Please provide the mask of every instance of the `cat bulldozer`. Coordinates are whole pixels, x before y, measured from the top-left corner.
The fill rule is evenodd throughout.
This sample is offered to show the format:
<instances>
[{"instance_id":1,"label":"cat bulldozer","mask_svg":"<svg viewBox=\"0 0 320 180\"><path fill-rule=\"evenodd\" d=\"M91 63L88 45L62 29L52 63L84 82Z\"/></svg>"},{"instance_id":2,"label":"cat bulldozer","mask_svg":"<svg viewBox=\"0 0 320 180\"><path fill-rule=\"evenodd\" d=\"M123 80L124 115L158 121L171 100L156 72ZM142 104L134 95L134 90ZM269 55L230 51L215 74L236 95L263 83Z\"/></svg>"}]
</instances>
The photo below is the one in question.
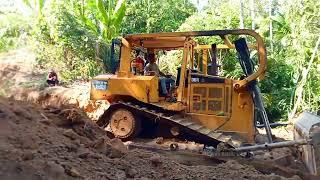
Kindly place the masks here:
<instances>
[{"instance_id":1,"label":"cat bulldozer","mask_svg":"<svg viewBox=\"0 0 320 180\"><path fill-rule=\"evenodd\" d=\"M295 139L291 141L273 142L271 130L266 111L264 107L258 84L264 77L266 72L267 57L264 43L260 35L252 30L242 29L234 30L218 30L183 32L177 32L127 35L112 41L111 52L111 67L114 74L105 74L94 77L91 82L90 100L107 100L111 105L96 123L100 126L109 129L117 137L123 139L133 138L143 131L147 131L157 126L163 126L162 131L166 131L175 136L193 140L216 147L228 147L234 152L246 152L261 149L269 149L287 146L300 146L308 150L301 152L311 172L315 174L319 173L320 161L316 156L320 154L319 149L320 134L319 130L320 120L316 115L309 114L297 120L295 127ZM173 98L169 101L162 95L158 75L146 75L137 72L136 54L133 53L138 50L144 54L163 54L168 51L180 52L180 66L177 70L174 88L170 92ZM218 58L219 53L224 52L222 56L227 56L225 52L230 52L230 57L239 63L232 68L242 68L243 75L237 79L222 76L223 65L219 65ZM266 132L267 140L266 144L255 144L257 122L262 123ZM201 38L210 38L219 44L201 44ZM252 59L252 54L256 54L256 60ZM139 69L144 68L144 62ZM312 116L313 121L307 121Z\"/></svg>"}]
</instances>

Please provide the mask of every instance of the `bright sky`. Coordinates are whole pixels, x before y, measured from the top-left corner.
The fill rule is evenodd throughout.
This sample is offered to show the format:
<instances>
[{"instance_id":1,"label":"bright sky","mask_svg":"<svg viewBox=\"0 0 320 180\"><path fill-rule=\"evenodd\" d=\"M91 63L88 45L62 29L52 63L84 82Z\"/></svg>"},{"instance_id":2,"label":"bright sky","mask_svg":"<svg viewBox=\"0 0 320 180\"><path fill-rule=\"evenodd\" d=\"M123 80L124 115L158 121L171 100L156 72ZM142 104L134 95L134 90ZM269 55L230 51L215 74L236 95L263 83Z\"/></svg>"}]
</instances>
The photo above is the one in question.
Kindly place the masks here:
<instances>
[{"instance_id":1,"label":"bright sky","mask_svg":"<svg viewBox=\"0 0 320 180\"><path fill-rule=\"evenodd\" d=\"M207 5L209 0L189 0L197 7L198 11L200 11Z\"/></svg>"},{"instance_id":2,"label":"bright sky","mask_svg":"<svg viewBox=\"0 0 320 180\"><path fill-rule=\"evenodd\" d=\"M22 0L0 0L0 11L12 12L13 11L18 11L25 15L27 15L31 13L30 9L24 4Z\"/></svg>"}]
</instances>

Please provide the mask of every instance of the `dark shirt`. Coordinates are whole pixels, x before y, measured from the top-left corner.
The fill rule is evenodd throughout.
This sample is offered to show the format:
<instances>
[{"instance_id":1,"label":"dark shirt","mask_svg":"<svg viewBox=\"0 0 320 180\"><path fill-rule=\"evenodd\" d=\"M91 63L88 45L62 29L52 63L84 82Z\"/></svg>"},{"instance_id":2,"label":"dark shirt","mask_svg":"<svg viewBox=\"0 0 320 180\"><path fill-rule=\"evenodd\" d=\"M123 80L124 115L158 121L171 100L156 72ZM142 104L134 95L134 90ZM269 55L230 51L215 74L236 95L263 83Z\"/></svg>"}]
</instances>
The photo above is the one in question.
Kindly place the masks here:
<instances>
[{"instance_id":1,"label":"dark shirt","mask_svg":"<svg viewBox=\"0 0 320 180\"><path fill-rule=\"evenodd\" d=\"M50 80L58 80L57 74L54 72L50 72L48 75L47 79Z\"/></svg>"}]
</instances>

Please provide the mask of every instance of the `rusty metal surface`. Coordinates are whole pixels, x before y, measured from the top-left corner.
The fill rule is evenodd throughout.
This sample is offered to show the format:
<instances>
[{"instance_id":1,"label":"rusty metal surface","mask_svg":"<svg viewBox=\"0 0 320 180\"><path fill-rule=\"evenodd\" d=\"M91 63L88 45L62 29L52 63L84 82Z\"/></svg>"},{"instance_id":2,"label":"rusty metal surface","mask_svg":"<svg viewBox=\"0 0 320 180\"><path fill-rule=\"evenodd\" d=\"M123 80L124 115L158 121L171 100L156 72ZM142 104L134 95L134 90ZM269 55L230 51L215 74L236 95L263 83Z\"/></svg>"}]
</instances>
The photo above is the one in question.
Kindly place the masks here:
<instances>
[{"instance_id":1,"label":"rusty metal surface","mask_svg":"<svg viewBox=\"0 0 320 180\"><path fill-rule=\"evenodd\" d=\"M225 39L224 36L232 34L235 35L243 35L260 36L255 31L247 29L236 29L232 30L214 30L200 31L180 32L164 32L160 33L140 34L132 34L125 36L125 39L148 39L166 37L188 37L207 36L220 36L224 39Z\"/></svg>"},{"instance_id":2,"label":"rusty metal surface","mask_svg":"<svg viewBox=\"0 0 320 180\"><path fill-rule=\"evenodd\" d=\"M295 126L294 126L296 130L304 136L310 138L311 136L317 128L320 128L320 117L309 112L303 112L298 118L295 122Z\"/></svg>"},{"instance_id":3,"label":"rusty metal surface","mask_svg":"<svg viewBox=\"0 0 320 180\"><path fill-rule=\"evenodd\" d=\"M320 135L320 117L311 113L307 112L302 112L297 119L294 124L294 138L295 140L302 139L310 139L312 144L302 146L301 151L301 155L304 162L310 173L317 175L320 175L320 141L319 143Z\"/></svg>"},{"instance_id":4,"label":"rusty metal surface","mask_svg":"<svg viewBox=\"0 0 320 180\"><path fill-rule=\"evenodd\" d=\"M262 150L268 149L268 150L276 148L279 148L293 146L305 145L308 144L308 140L304 139L301 139L297 140L287 141L272 143L260 144L258 145L248 146L237 148L234 150L237 152L242 152Z\"/></svg>"}]
</instances>

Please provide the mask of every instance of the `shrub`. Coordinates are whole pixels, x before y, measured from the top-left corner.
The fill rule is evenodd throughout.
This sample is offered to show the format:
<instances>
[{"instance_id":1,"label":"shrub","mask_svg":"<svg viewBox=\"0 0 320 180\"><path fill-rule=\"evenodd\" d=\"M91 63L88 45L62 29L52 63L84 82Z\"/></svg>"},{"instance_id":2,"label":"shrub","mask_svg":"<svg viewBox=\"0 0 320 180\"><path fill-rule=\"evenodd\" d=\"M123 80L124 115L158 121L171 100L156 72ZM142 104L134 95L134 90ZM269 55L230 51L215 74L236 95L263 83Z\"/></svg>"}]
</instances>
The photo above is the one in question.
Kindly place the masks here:
<instances>
[{"instance_id":1,"label":"shrub","mask_svg":"<svg viewBox=\"0 0 320 180\"><path fill-rule=\"evenodd\" d=\"M0 17L0 52L6 51L10 49L13 49L24 46L28 43L29 39L28 37L30 29L31 29L29 24L28 23L28 19L16 13L8 13L6 14L1 14Z\"/></svg>"}]
</instances>

